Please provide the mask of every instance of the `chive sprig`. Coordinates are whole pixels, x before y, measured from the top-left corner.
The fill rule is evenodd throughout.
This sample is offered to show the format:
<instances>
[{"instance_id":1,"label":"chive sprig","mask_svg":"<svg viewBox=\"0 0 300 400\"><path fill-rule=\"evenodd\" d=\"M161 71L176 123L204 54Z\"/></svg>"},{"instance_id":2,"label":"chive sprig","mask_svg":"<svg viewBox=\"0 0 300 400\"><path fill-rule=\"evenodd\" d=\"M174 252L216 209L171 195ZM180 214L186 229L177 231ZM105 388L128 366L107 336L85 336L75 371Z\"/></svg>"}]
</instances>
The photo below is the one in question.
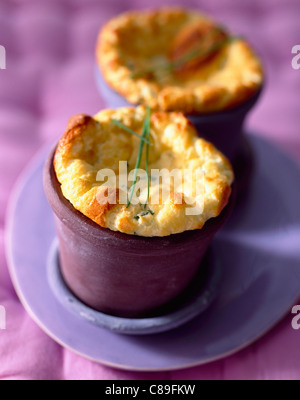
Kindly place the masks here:
<instances>
[{"instance_id":1,"label":"chive sprig","mask_svg":"<svg viewBox=\"0 0 300 400\"><path fill-rule=\"evenodd\" d=\"M220 50L226 45L234 40L239 38L230 36L220 40L212 45L209 49L202 51L198 49L189 52L181 57L177 60L164 63L163 64L146 69L134 72L130 75L132 79L136 79L144 77L151 74L152 76L157 71L164 71L167 73L171 73L185 65L185 64L198 58L206 58Z\"/></svg>"},{"instance_id":2,"label":"chive sprig","mask_svg":"<svg viewBox=\"0 0 300 400\"><path fill-rule=\"evenodd\" d=\"M144 146L146 143L146 164L147 184L148 190L146 203L144 205L145 209L149 201L150 193L149 165L149 157L150 147L152 144L150 141L150 136L151 114L151 110L149 106L147 106L146 115L143 125L143 131L141 136L120 122L116 120L112 120L113 123L124 130L132 134L140 139L140 144L139 146L137 159L134 172L133 185L132 185L128 203L127 208L131 205L132 200L135 189L137 182L138 175L138 171L140 167L142 159Z\"/></svg>"},{"instance_id":3,"label":"chive sprig","mask_svg":"<svg viewBox=\"0 0 300 400\"><path fill-rule=\"evenodd\" d=\"M119 127L120 128L135 136L144 142L148 144L146 145L152 146L152 143L148 140L144 138L137 133L121 123L120 121L112 119L112 123Z\"/></svg>"}]
</instances>

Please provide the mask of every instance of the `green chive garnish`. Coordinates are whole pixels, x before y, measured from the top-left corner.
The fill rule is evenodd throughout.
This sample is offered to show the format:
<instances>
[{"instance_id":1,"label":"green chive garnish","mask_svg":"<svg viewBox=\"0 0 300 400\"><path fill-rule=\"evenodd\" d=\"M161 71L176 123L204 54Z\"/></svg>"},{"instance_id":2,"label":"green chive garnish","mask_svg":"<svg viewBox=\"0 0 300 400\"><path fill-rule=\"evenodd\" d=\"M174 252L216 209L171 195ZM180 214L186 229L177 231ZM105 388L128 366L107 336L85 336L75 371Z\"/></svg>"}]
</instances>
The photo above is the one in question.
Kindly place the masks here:
<instances>
[{"instance_id":1,"label":"green chive garnish","mask_svg":"<svg viewBox=\"0 0 300 400\"><path fill-rule=\"evenodd\" d=\"M142 217L148 216L149 214L153 216L154 216L154 212L153 211L149 209L149 210L143 212L135 216L134 219L137 221Z\"/></svg>"},{"instance_id":2,"label":"green chive garnish","mask_svg":"<svg viewBox=\"0 0 300 400\"><path fill-rule=\"evenodd\" d=\"M223 39L222 39L215 43L208 49L206 51L202 51L198 49L192 51L183 56L179 59L175 61L169 62L147 69L135 72L131 74L131 78L134 79L144 77L150 74L155 74L156 71L161 71L165 70L167 72L173 72L177 69L183 66L187 63L199 57L207 57L222 49L224 46L234 40L239 39L236 37L228 37Z\"/></svg>"},{"instance_id":3,"label":"green chive garnish","mask_svg":"<svg viewBox=\"0 0 300 400\"><path fill-rule=\"evenodd\" d=\"M141 140L138 152L138 155L136 164L134 174L133 184L131 190L130 197L127 205L127 209L130 206L134 192L137 181L137 178L138 170L140 167L141 162L143 153L144 143L148 141L147 146L148 147L150 143L149 141L150 137L150 127L151 115L151 111L150 107L147 107L147 111L146 116L144 123L142 136L140 138ZM149 179L149 175L147 170L148 190L148 196L146 204L148 203L149 197L149 185L150 187ZM146 168L148 168L149 164L149 150L146 156ZM147 138L149 140L144 140Z\"/></svg>"},{"instance_id":4,"label":"green chive garnish","mask_svg":"<svg viewBox=\"0 0 300 400\"><path fill-rule=\"evenodd\" d=\"M113 119L110 121L120 128L137 137L149 145L152 146L152 143L144 138L126 126L124 125L120 122L116 120Z\"/></svg>"}]
</instances>

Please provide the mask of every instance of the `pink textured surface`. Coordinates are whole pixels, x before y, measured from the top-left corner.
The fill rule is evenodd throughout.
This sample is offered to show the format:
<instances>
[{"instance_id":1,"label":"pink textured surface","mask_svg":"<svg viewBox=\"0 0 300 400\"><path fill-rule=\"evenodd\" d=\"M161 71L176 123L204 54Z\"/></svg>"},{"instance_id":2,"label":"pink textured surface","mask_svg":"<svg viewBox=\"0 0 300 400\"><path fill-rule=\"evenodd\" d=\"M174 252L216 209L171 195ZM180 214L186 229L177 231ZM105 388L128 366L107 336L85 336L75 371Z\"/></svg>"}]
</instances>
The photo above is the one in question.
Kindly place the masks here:
<instances>
[{"instance_id":1,"label":"pink textured surface","mask_svg":"<svg viewBox=\"0 0 300 400\"><path fill-rule=\"evenodd\" d=\"M104 106L96 90L93 74L94 60L94 47L98 29L107 18L126 9L161 5L161 1L129 0L112 0L105 2L94 0L7 0L0 3L0 44L7 48L7 70L0 70L0 282L0 304L7 308L7 331L0 331L0 379L209 379L300 379L300 333L292 330L290 315L263 339L238 354L221 361L204 366L183 371L164 373L138 373L119 371L90 362L62 348L45 335L26 314L15 293L8 274L4 250L4 218L11 191L18 176L34 154L45 142L55 140L63 131L69 117L78 112L95 113ZM300 0L209 0L187 1L183 3L209 12L239 33L246 35L259 51L265 61L268 78L267 86L261 102L249 120L249 128L277 143L299 161L300 157L300 115L299 110L300 72L291 68L291 48L300 42ZM165 0L163 4L174 4Z\"/></svg>"}]
</instances>

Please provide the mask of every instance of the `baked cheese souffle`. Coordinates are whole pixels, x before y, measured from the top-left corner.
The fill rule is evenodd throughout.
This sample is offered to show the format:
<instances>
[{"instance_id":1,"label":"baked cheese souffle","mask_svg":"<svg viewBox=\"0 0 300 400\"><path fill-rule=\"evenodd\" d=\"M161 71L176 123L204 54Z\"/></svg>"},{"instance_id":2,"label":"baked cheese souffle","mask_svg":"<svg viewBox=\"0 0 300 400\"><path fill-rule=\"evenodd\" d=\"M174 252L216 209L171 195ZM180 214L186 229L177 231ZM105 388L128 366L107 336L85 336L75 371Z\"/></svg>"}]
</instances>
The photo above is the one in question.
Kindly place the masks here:
<instances>
[{"instance_id":1,"label":"baked cheese souffle","mask_svg":"<svg viewBox=\"0 0 300 400\"><path fill-rule=\"evenodd\" d=\"M105 80L113 90L117 92L130 103L148 105L154 110L167 111L180 111L187 115L213 113L234 108L251 98L262 88L264 77L263 69L260 59L245 39L233 35L206 15L194 11L170 7L152 11L134 11L115 17L104 26L100 33L96 52L98 63Z\"/></svg>"},{"instance_id":2,"label":"baked cheese souffle","mask_svg":"<svg viewBox=\"0 0 300 400\"><path fill-rule=\"evenodd\" d=\"M228 203L231 195L234 174L230 162L213 145L198 137L195 128L183 114L178 112L169 113L160 111L150 113L148 108L140 106L136 108L125 108L114 110L105 110L93 117L85 115L74 116L70 121L66 131L60 140L54 158L54 168L64 197L79 211L101 227L127 234L145 237L162 237L193 230L202 229L207 221L220 215ZM191 216L188 211L193 205L188 199L197 182L177 187L172 180L169 196L164 202L153 202L154 195L162 184L160 180L151 179L150 175L152 170L203 171L203 190L200 194L200 201L203 201L201 212ZM148 171L149 181L149 190L146 197L137 204L130 201L133 182L126 176L127 185L113 187L109 186L99 180L99 171L111 171L120 179L120 162L126 163L128 174L138 169ZM129 201L120 202L120 193L128 194ZM148 124L148 136L141 139ZM192 174L192 180L196 178L197 174Z\"/></svg>"}]
</instances>

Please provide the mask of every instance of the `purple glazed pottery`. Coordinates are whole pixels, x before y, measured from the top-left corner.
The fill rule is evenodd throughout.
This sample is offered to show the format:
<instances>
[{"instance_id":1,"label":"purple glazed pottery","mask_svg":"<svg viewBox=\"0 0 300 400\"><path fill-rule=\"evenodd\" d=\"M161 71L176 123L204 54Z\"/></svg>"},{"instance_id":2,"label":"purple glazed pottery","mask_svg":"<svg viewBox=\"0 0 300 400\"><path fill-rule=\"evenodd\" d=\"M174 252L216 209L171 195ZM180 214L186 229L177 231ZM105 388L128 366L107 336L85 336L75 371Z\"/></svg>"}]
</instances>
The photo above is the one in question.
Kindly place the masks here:
<instances>
[{"instance_id":1,"label":"purple glazed pottery","mask_svg":"<svg viewBox=\"0 0 300 400\"><path fill-rule=\"evenodd\" d=\"M259 99L263 89L262 87L254 96L240 105L232 109L214 113L201 115L187 115L188 119L193 123L197 130L199 136L214 144L231 162L235 166L236 159L240 156L242 150L244 138L244 126L246 118L249 113L253 108ZM106 82L98 66L96 66L96 82L101 95L109 108L129 107L130 103L111 88Z\"/></svg>"},{"instance_id":2,"label":"purple glazed pottery","mask_svg":"<svg viewBox=\"0 0 300 400\"><path fill-rule=\"evenodd\" d=\"M220 112L204 115L193 115L187 116L196 128L199 135L208 141L212 142L222 153L226 155L229 160L234 164L240 153L243 145L244 137L244 127L246 118L257 102L261 94L262 89L255 94L255 95L245 102L235 108Z\"/></svg>"},{"instance_id":3,"label":"purple glazed pottery","mask_svg":"<svg viewBox=\"0 0 300 400\"><path fill-rule=\"evenodd\" d=\"M53 167L53 161L54 151L47 159L44 171L44 186L47 198L54 212L59 245L59 254L62 275L67 285L71 290L82 302L96 310L115 316L135 318L147 316L151 312L167 304L181 294L199 272L199 268L214 236L226 221L234 205L234 196L232 196L229 204L220 216L207 222L203 230L191 231L162 238L146 238L128 235L102 228L76 210L63 195Z\"/></svg>"},{"instance_id":4,"label":"purple glazed pottery","mask_svg":"<svg viewBox=\"0 0 300 400\"><path fill-rule=\"evenodd\" d=\"M91 308L82 303L70 290L66 285L61 273L60 265L58 255L58 244L56 238L51 247L48 259L47 271L48 281L53 294L63 307L79 319L99 327L107 329L113 332L125 335L143 335L156 334L169 331L177 328L192 320L204 312L211 306L217 295L220 289L220 284L222 276L221 269L221 263L212 251L208 251L207 255L202 263L201 268L191 283L183 293L165 307L161 308L145 318L123 318L102 313Z\"/></svg>"}]
</instances>

